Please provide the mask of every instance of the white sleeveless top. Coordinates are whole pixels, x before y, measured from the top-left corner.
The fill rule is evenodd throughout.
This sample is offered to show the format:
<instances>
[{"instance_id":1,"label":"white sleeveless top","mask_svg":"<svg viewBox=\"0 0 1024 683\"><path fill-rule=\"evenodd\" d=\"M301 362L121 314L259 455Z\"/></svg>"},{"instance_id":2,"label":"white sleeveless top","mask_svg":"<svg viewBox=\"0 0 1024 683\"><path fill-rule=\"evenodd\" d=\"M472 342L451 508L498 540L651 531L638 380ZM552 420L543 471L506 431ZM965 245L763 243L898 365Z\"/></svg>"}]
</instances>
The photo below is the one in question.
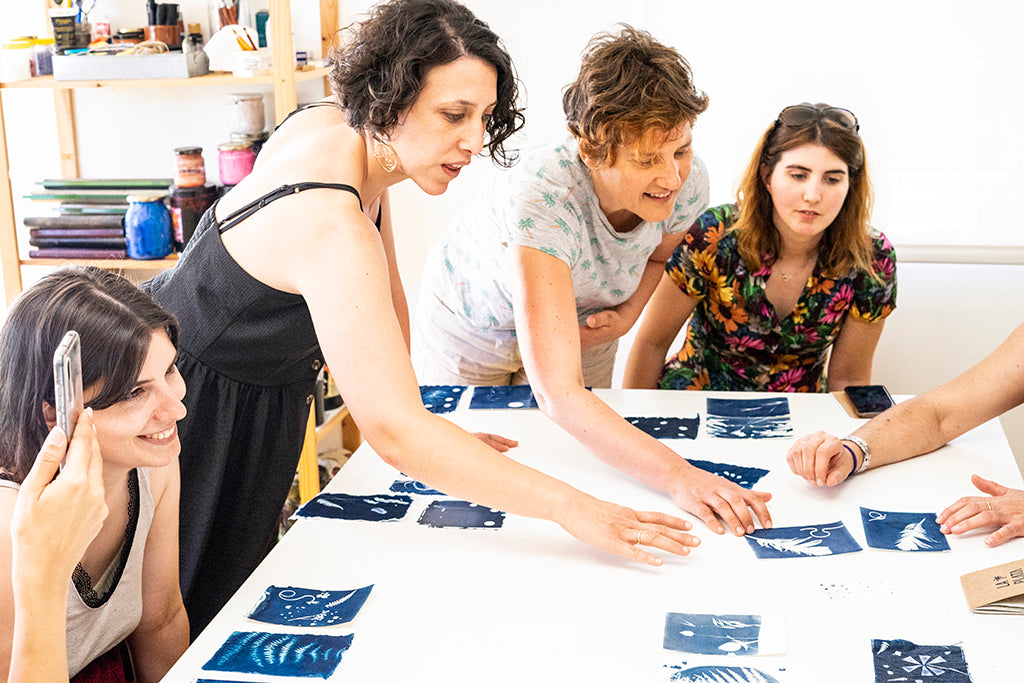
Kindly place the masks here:
<instances>
[{"instance_id":1,"label":"white sleeveless top","mask_svg":"<svg viewBox=\"0 0 1024 683\"><path fill-rule=\"evenodd\" d=\"M94 580L94 590L101 595L109 591L108 599L98 607L89 607L82 598L72 580L68 593L66 634L69 677L76 675L88 664L123 640L137 628L142 616L142 563L147 539L154 513L154 506L148 469L138 467L139 493L139 514L135 533L128 558L122 573L116 584L107 588L114 580L119 557L115 558L102 577Z\"/></svg>"}]
</instances>

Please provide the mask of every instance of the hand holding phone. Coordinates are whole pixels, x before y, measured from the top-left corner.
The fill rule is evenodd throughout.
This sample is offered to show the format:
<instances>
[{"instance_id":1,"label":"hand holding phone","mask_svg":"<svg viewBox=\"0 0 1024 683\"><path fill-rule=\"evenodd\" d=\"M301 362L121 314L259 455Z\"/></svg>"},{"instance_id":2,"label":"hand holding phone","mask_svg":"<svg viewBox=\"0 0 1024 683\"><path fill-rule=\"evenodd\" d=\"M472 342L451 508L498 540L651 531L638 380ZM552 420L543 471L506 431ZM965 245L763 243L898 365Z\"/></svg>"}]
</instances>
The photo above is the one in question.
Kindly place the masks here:
<instances>
[{"instance_id":1,"label":"hand holding phone","mask_svg":"<svg viewBox=\"0 0 1024 683\"><path fill-rule=\"evenodd\" d=\"M884 385L855 385L847 386L844 390L858 417L868 418L876 416L895 404L887 389Z\"/></svg>"},{"instance_id":2,"label":"hand holding phone","mask_svg":"<svg viewBox=\"0 0 1024 683\"><path fill-rule=\"evenodd\" d=\"M66 333L54 353L53 364L57 423L66 435L68 444L70 444L78 419L84 408L84 394L82 381L81 348L80 338L77 332L71 330Z\"/></svg>"}]
</instances>

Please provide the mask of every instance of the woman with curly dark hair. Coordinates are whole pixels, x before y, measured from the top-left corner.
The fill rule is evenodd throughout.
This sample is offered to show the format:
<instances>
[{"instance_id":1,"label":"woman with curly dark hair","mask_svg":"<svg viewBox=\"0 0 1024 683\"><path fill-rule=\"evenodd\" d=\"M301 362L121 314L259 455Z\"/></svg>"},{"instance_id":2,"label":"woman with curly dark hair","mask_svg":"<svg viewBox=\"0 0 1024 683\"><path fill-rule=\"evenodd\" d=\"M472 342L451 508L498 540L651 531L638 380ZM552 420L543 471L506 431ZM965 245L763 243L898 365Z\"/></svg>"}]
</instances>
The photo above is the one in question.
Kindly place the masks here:
<instances>
[{"instance_id":1,"label":"woman with curly dark hair","mask_svg":"<svg viewBox=\"0 0 1024 683\"><path fill-rule=\"evenodd\" d=\"M376 6L334 56L333 97L286 120L263 148L252 173L206 213L176 268L148 283L155 300L179 317L182 329L179 366L188 386L187 417L179 425L182 441L181 582L194 636L206 625L262 559L272 540L298 461L316 376L325 360L366 440L380 456L407 474L450 494L503 510L553 520L580 539L608 551L656 565L661 561L638 547L638 542L682 555L695 543L684 521L661 514L638 513L593 498L511 460L424 408L409 357L408 309L396 265L388 187L409 178L428 194L439 194L485 146L496 161L508 162L503 142L522 125L512 64L498 37L468 10L452 0L396 0Z\"/></svg>"}]
</instances>

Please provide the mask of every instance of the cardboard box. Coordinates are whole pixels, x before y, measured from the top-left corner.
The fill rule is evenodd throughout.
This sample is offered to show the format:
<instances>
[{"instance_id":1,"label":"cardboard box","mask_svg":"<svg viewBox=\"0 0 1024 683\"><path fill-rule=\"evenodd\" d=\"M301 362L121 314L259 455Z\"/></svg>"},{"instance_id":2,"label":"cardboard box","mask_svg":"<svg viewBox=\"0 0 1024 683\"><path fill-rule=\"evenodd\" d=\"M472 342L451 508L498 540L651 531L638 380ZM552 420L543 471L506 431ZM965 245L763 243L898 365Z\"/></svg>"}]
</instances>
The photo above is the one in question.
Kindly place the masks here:
<instances>
[{"instance_id":1,"label":"cardboard box","mask_svg":"<svg viewBox=\"0 0 1024 683\"><path fill-rule=\"evenodd\" d=\"M185 78L209 74L208 57L201 49L190 53L176 52L160 54L136 55L91 55L87 54L65 55L53 55L53 70L54 80L60 81L75 80L125 80L140 79Z\"/></svg>"}]
</instances>

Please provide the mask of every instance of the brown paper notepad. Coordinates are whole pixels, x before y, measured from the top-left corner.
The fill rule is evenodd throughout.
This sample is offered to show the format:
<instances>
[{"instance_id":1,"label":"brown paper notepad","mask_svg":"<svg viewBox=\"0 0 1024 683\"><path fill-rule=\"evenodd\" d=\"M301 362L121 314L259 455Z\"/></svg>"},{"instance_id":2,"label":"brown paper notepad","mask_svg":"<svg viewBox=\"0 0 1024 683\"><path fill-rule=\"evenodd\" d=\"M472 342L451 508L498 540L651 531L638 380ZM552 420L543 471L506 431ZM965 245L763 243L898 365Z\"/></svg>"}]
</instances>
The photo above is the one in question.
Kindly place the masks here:
<instances>
[{"instance_id":1,"label":"brown paper notepad","mask_svg":"<svg viewBox=\"0 0 1024 683\"><path fill-rule=\"evenodd\" d=\"M987 614L1024 614L1024 559L966 574L961 577L961 581L969 607L973 612Z\"/></svg>"}]
</instances>

